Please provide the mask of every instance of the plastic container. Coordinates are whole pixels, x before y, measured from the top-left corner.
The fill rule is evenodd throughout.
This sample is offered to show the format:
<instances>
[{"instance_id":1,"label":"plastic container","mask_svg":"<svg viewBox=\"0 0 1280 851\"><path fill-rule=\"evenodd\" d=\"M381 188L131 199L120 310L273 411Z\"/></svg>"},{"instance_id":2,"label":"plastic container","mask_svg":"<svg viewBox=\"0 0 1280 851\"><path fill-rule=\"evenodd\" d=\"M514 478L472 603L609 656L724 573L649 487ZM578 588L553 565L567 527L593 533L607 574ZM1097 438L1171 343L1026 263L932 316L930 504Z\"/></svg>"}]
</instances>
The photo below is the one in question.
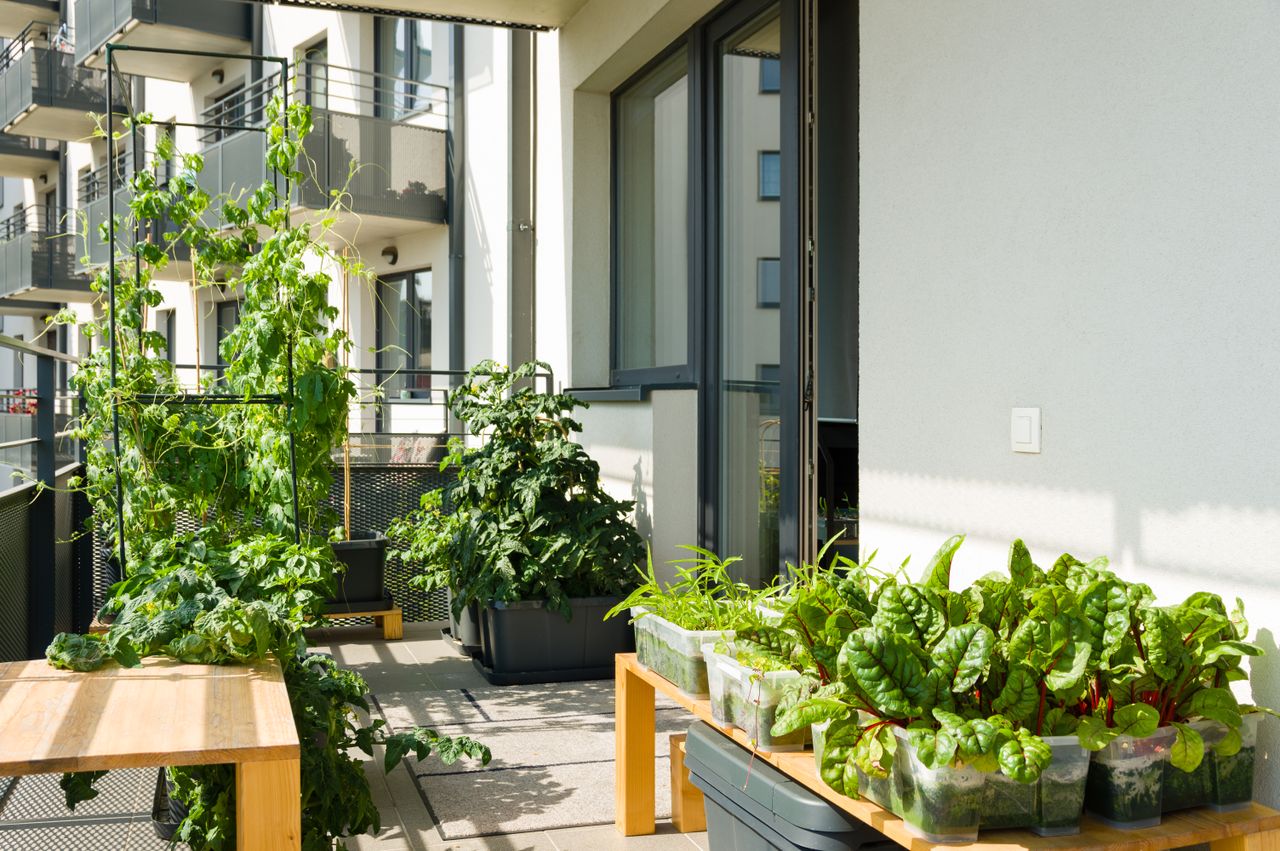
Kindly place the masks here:
<instances>
[{"instance_id":1,"label":"plastic container","mask_svg":"<svg viewBox=\"0 0 1280 851\"><path fill-rule=\"evenodd\" d=\"M1205 756L1197 767L1189 772L1174 766L1170 758L1172 750L1167 755L1164 765L1162 800L1162 812L1170 812L1207 805L1211 800L1213 787L1211 749L1226 733L1226 726L1211 721L1201 720L1187 723L1190 727L1201 735L1205 748Z\"/></svg>"},{"instance_id":2,"label":"plastic container","mask_svg":"<svg viewBox=\"0 0 1280 851\"><path fill-rule=\"evenodd\" d=\"M812 724L810 729L815 762L815 767L820 777L821 776L826 734L832 722L828 720Z\"/></svg>"},{"instance_id":3,"label":"plastic container","mask_svg":"<svg viewBox=\"0 0 1280 851\"><path fill-rule=\"evenodd\" d=\"M713 720L742 729L758 750L774 752L803 750L808 738L807 727L780 737L773 737L770 731L776 717L778 704L787 685L799 681L803 675L796 671L761 672L739 662L733 655L733 642L728 642L728 653L715 652L714 644L703 645L703 654L706 661Z\"/></svg>"},{"instance_id":4,"label":"plastic container","mask_svg":"<svg viewBox=\"0 0 1280 851\"><path fill-rule=\"evenodd\" d=\"M1173 727L1159 728L1153 735L1143 738L1120 736L1092 756L1086 785L1085 806L1088 813L1109 826L1125 829L1135 829L1155 826L1160 823L1163 807L1164 765L1174 738Z\"/></svg>"},{"instance_id":5,"label":"plastic container","mask_svg":"<svg viewBox=\"0 0 1280 851\"><path fill-rule=\"evenodd\" d=\"M875 848L890 851L897 848L873 828L841 810L767 764L753 758L751 753L702 723L695 723L687 732L685 765L690 773L690 781L704 793L710 847L719 851L840 851Z\"/></svg>"},{"instance_id":6,"label":"plastic container","mask_svg":"<svg viewBox=\"0 0 1280 851\"><path fill-rule=\"evenodd\" d=\"M1191 722L1190 726L1202 735L1205 747L1204 758L1193 772L1184 772L1166 760L1164 774L1163 811L1170 812L1190 807L1209 806L1220 812L1229 811L1247 806L1252 801L1257 730L1262 713L1251 713L1243 716L1240 729L1241 747L1237 753L1225 756L1215 753L1213 749L1227 734L1226 726L1214 721L1203 720Z\"/></svg>"},{"instance_id":7,"label":"plastic container","mask_svg":"<svg viewBox=\"0 0 1280 851\"><path fill-rule=\"evenodd\" d=\"M892 770L887 778L874 778L859 771L859 794L899 816L910 832L931 842L941 844L969 843L976 840L984 801L986 774L972 767L963 765L934 769L926 767L917 757L905 730L894 728L898 743Z\"/></svg>"},{"instance_id":8,"label":"plastic container","mask_svg":"<svg viewBox=\"0 0 1280 851\"><path fill-rule=\"evenodd\" d=\"M697 699L707 698L710 693L707 670L702 649L703 645L733 638L733 631L698 631L684 629L661 617L650 613L643 607L634 607L631 611L635 627L635 637L638 661L671 682L687 696Z\"/></svg>"},{"instance_id":9,"label":"plastic container","mask_svg":"<svg viewBox=\"0 0 1280 851\"><path fill-rule=\"evenodd\" d=\"M1037 780L1031 783L1021 783L999 772L987 774L980 823L982 829L1027 828L1042 836L1078 834L1091 755L1080 745L1077 736L1042 737L1052 751L1052 760Z\"/></svg>"}]
</instances>

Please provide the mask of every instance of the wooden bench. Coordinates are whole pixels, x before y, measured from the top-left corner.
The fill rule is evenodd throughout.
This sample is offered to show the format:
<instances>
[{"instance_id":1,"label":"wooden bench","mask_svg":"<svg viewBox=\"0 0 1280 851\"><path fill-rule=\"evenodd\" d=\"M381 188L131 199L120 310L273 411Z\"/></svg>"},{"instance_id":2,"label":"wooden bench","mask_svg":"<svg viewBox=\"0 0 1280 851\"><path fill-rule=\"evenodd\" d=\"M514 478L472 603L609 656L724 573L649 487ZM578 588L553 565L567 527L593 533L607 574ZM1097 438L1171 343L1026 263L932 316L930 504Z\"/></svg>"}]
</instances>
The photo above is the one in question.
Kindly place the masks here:
<instances>
[{"instance_id":1,"label":"wooden bench","mask_svg":"<svg viewBox=\"0 0 1280 851\"><path fill-rule=\"evenodd\" d=\"M401 640L403 636L403 616L401 608L396 604L392 604L389 608L377 607L365 610L324 615L328 620L345 620L366 617L372 617L376 627L383 629L383 640ZM102 634L108 632L109 626L95 619L90 625L89 633Z\"/></svg>"},{"instance_id":2,"label":"wooden bench","mask_svg":"<svg viewBox=\"0 0 1280 851\"><path fill-rule=\"evenodd\" d=\"M43 660L0 663L0 776L20 776L45 773L235 763L237 844L238 851L298 851L301 846L300 747L281 669L275 660L246 666L189 665L162 658L147 658L140 668L126 669L113 665L91 673L58 671Z\"/></svg>"},{"instance_id":3,"label":"wooden bench","mask_svg":"<svg viewBox=\"0 0 1280 851\"><path fill-rule=\"evenodd\" d=\"M372 617L376 626L382 629L384 640L401 640L403 636L403 617L401 608L394 603L388 608L377 607L366 610L327 614L323 617L329 620L343 620L367 617Z\"/></svg>"},{"instance_id":4,"label":"wooden bench","mask_svg":"<svg viewBox=\"0 0 1280 851\"><path fill-rule=\"evenodd\" d=\"M1098 851L1112 848L1127 851L1156 851L1209 842L1212 851L1280 851L1280 812L1255 803L1233 813L1216 813L1206 808L1167 814L1159 826L1140 830L1116 830L1084 816L1079 835L1042 838L1026 830L983 831L974 844L938 846L912 834L900 818L868 801L846 797L827 786L817 774L812 751L785 753L757 752L757 757L911 851L963 848L972 851ZM741 730L725 728L712 719L710 701L690 699L664 678L646 668L631 654L617 654L615 687L616 783L616 829L626 837L655 833L655 691L663 693L695 716L750 751L751 743ZM677 795L682 798L681 809L688 809L683 789L677 787L687 779L687 772L676 773L673 754L673 812Z\"/></svg>"}]
</instances>

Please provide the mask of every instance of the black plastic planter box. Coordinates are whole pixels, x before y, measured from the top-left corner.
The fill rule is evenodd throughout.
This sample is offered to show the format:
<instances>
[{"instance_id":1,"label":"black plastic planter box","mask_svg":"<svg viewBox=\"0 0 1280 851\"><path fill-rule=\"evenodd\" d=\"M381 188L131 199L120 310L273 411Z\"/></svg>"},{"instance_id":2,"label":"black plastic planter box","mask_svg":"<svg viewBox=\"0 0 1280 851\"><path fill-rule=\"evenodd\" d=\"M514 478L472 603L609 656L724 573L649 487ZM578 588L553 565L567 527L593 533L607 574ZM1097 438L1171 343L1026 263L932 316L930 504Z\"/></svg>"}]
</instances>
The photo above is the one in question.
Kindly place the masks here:
<instances>
[{"instance_id":1,"label":"black plastic planter box","mask_svg":"<svg viewBox=\"0 0 1280 851\"><path fill-rule=\"evenodd\" d=\"M165 768L159 768L151 813L154 832L159 839L172 842L179 826L189 813L188 807L170 797L171 786Z\"/></svg>"},{"instance_id":2,"label":"black plastic planter box","mask_svg":"<svg viewBox=\"0 0 1280 851\"><path fill-rule=\"evenodd\" d=\"M561 613L547 609L544 601L525 601L510 603L493 603L480 610L482 654L474 663L489 682L496 685L525 684L612 678L615 670L615 653L630 652L634 648L633 630L625 617L605 621L603 616L621 600L618 596L571 599L571 619L567 621Z\"/></svg>"},{"instance_id":3,"label":"black plastic planter box","mask_svg":"<svg viewBox=\"0 0 1280 851\"><path fill-rule=\"evenodd\" d=\"M385 599L385 564L388 540L381 532L357 532L352 535L352 540L331 542L336 559L346 566L346 571L339 579L338 592L328 603L350 607L356 604L381 605Z\"/></svg>"},{"instance_id":4,"label":"black plastic planter box","mask_svg":"<svg viewBox=\"0 0 1280 851\"><path fill-rule=\"evenodd\" d=\"M685 764L693 784L703 791L710 851L843 851L847 849L889 849L898 847L877 831L834 806L759 759L753 759L753 754L702 722L697 722L687 731Z\"/></svg>"}]
</instances>

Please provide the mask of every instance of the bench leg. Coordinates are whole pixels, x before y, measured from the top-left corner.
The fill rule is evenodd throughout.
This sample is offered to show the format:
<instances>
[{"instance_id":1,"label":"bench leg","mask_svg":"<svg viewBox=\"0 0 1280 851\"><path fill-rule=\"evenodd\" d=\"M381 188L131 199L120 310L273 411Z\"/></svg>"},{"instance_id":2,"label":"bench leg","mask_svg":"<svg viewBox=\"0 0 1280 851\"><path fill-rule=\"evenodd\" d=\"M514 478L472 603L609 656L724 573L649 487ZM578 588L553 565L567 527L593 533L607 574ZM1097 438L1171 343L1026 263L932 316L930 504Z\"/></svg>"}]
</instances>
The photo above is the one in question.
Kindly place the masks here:
<instances>
[{"instance_id":1,"label":"bench leg","mask_svg":"<svg viewBox=\"0 0 1280 851\"><path fill-rule=\"evenodd\" d=\"M690 782L689 772L684 763L685 750L684 745L686 737L683 733L670 736L670 761L671 785L672 822L678 832L683 833L706 831L706 824L704 798L700 790Z\"/></svg>"},{"instance_id":2,"label":"bench leg","mask_svg":"<svg viewBox=\"0 0 1280 851\"><path fill-rule=\"evenodd\" d=\"M655 829L655 711L653 687L630 671L622 654L616 660L615 691L615 734L616 742L615 825L624 836L653 834Z\"/></svg>"},{"instance_id":3,"label":"bench leg","mask_svg":"<svg viewBox=\"0 0 1280 851\"><path fill-rule=\"evenodd\" d=\"M384 640L401 640L403 637L403 617L402 612L397 611L378 618L383 631Z\"/></svg>"},{"instance_id":4,"label":"bench leg","mask_svg":"<svg viewBox=\"0 0 1280 851\"><path fill-rule=\"evenodd\" d=\"M1211 851L1280 851L1280 831L1271 830L1230 837L1209 843Z\"/></svg>"},{"instance_id":5,"label":"bench leg","mask_svg":"<svg viewBox=\"0 0 1280 851\"><path fill-rule=\"evenodd\" d=\"M293 759L273 761L238 763L235 770L236 784L236 834L238 851L301 851L301 815L300 760Z\"/></svg>"}]
</instances>

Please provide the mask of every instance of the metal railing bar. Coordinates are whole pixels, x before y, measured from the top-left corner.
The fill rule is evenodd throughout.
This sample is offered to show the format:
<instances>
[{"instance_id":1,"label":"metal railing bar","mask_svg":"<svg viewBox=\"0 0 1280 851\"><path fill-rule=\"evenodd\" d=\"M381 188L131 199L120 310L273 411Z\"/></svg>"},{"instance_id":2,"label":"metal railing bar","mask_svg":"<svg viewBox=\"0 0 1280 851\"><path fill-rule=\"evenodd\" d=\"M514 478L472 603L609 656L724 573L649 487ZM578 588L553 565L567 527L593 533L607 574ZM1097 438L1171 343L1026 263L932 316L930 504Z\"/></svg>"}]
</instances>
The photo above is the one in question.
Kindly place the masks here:
<instances>
[{"instance_id":1,"label":"metal railing bar","mask_svg":"<svg viewBox=\"0 0 1280 851\"><path fill-rule=\"evenodd\" d=\"M29 343L4 334L0 334L0 347L39 357L49 358L58 361L73 364L78 364L82 361L79 357L49 349L36 346Z\"/></svg>"},{"instance_id":2,"label":"metal railing bar","mask_svg":"<svg viewBox=\"0 0 1280 851\"><path fill-rule=\"evenodd\" d=\"M40 443L40 438L36 437L31 437L12 441L0 442L0 450L4 450L9 449L32 445Z\"/></svg>"}]
</instances>

